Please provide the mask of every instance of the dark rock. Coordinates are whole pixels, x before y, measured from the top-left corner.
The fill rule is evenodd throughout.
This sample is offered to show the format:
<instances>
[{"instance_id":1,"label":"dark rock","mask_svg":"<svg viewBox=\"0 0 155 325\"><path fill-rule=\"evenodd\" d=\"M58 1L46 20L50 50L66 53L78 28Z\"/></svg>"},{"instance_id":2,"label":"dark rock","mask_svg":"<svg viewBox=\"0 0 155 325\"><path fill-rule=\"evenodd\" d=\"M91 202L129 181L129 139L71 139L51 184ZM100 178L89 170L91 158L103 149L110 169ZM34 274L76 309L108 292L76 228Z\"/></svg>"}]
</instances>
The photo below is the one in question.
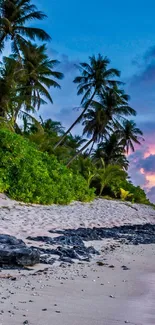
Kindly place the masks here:
<instances>
[{"instance_id":1,"label":"dark rock","mask_svg":"<svg viewBox=\"0 0 155 325\"><path fill-rule=\"evenodd\" d=\"M27 237L27 240L40 241L47 243L45 244L55 245L78 246L84 246L84 244L82 240L79 236L73 234L72 236L68 236L64 235L65 236L59 236L55 238L52 238L47 236L43 236L31 237L32 236Z\"/></svg>"},{"instance_id":2,"label":"dark rock","mask_svg":"<svg viewBox=\"0 0 155 325\"><path fill-rule=\"evenodd\" d=\"M72 259L77 259L81 261L89 261L94 254L99 255L99 251L96 251L94 247L86 247L83 241L101 240L105 238L111 238L118 241L123 244L130 244L134 245L145 244L155 244L155 225L150 224L146 224L142 225L127 225L118 227L108 228L100 227L102 228L80 228L76 229L56 230L52 230L48 232L61 235L53 238L47 236L29 237L27 239L35 241L41 241L47 244L54 245L60 245L56 248L39 248L37 249L41 256L41 263L53 264L53 259L50 260L51 255L58 255L60 260L64 262L71 263ZM111 245L106 249L113 251L117 246L115 245ZM36 248L32 246L32 249Z\"/></svg>"},{"instance_id":3,"label":"dark rock","mask_svg":"<svg viewBox=\"0 0 155 325\"><path fill-rule=\"evenodd\" d=\"M122 268L124 270L130 270L127 266L123 265Z\"/></svg>"},{"instance_id":4,"label":"dark rock","mask_svg":"<svg viewBox=\"0 0 155 325\"><path fill-rule=\"evenodd\" d=\"M31 266L39 262L39 252L28 247L26 245L23 241L12 236L6 235L0 235L0 264L1 266L5 265L12 266Z\"/></svg>"},{"instance_id":5,"label":"dark rock","mask_svg":"<svg viewBox=\"0 0 155 325\"><path fill-rule=\"evenodd\" d=\"M37 249L40 254L40 262L46 264L53 264L55 261L55 259L49 257L52 255L58 255L60 261L72 264L73 263L72 259L77 259L81 261L85 261L89 262L91 257L95 254L99 255L99 252L95 250L95 248L91 246L86 248L82 240L76 236L77 238L74 237L73 241L71 238L63 241L59 240L59 237L53 239L55 244L57 243L55 242L59 243L61 242L62 246L58 246L56 249L52 248L40 248L42 247L37 248L33 246L30 247L33 249ZM32 238L34 237L29 237L29 239L37 241L38 237ZM43 241L47 242L46 241L46 237L42 237ZM68 243L71 245L66 245L66 243ZM63 236L59 236L61 237L65 237ZM39 240L40 242L40 238L39 236ZM75 244L76 242L76 245L72 245Z\"/></svg>"},{"instance_id":6,"label":"dark rock","mask_svg":"<svg viewBox=\"0 0 155 325\"><path fill-rule=\"evenodd\" d=\"M74 262L71 258L67 257L61 256L60 260L66 263L73 264Z\"/></svg>"},{"instance_id":7,"label":"dark rock","mask_svg":"<svg viewBox=\"0 0 155 325\"><path fill-rule=\"evenodd\" d=\"M87 228L69 229L60 231L54 230L50 230L50 233L56 233L65 235L68 237L76 236L84 241L101 240L104 238L111 238L122 241L135 245L142 244L155 244L155 225L150 224L148 223L149 224L139 225L127 225L118 227L108 228L100 227L102 228Z\"/></svg>"}]
</instances>

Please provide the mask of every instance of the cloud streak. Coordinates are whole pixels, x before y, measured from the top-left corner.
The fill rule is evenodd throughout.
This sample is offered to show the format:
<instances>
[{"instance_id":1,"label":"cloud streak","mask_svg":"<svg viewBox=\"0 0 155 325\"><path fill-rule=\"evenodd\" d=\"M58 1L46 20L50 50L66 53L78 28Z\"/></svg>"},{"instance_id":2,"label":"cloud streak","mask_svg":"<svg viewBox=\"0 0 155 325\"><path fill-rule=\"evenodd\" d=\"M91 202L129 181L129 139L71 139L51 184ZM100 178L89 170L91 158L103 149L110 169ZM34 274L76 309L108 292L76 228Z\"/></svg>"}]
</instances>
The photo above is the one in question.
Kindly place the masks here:
<instances>
[{"instance_id":1,"label":"cloud streak","mask_svg":"<svg viewBox=\"0 0 155 325\"><path fill-rule=\"evenodd\" d=\"M142 59L137 58L132 60L132 64L136 66L138 69L138 70L133 76L131 79L130 83L132 87L142 87L147 85L149 87L155 84L155 46L153 46L146 51L143 56Z\"/></svg>"}]
</instances>

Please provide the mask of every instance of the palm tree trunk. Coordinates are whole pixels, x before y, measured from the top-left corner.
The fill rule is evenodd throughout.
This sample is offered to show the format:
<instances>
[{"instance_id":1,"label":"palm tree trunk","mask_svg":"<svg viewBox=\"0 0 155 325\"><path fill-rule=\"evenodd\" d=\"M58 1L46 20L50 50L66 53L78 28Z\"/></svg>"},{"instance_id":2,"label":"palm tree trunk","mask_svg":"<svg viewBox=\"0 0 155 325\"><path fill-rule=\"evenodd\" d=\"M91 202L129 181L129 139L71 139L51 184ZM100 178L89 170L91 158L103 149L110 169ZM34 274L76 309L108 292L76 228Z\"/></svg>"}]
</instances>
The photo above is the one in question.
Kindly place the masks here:
<instances>
[{"instance_id":1,"label":"palm tree trunk","mask_svg":"<svg viewBox=\"0 0 155 325\"><path fill-rule=\"evenodd\" d=\"M94 140L91 147L89 153L89 157L90 155L92 150L95 143L95 140Z\"/></svg>"},{"instance_id":2,"label":"palm tree trunk","mask_svg":"<svg viewBox=\"0 0 155 325\"><path fill-rule=\"evenodd\" d=\"M99 196L101 196L104 188L105 186L106 185L101 185L100 190Z\"/></svg>"},{"instance_id":3,"label":"palm tree trunk","mask_svg":"<svg viewBox=\"0 0 155 325\"><path fill-rule=\"evenodd\" d=\"M0 39L0 44L1 45L6 36L5 33L3 33ZM1 50L1 46L0 46L0 50Z\"/></svg>"},{"instance_id":4,"label":"palm tree trunk","mask_svg":"<svg viewBox=\"0 0 155 325\"><path fill-rule=\"evenodd\" d=\"M81 119L91 103L96 93L96 91L95 89L90 99L87 103L83 111L82 112L74 122L65 133L57 143L54 147L55 150L64 140L68 134L77 123L80 122Z\"/></svg>"},{"instance_id":5,"label":"palm tree trunk","mask_svg":"<svg viewBox=\"0 0 155 325\"><path fill-rule=\"evenodd\" d=\"M93 141L94 143L94 137L88 141L77 153L73 156L67 164L67 167L69 167L69 166L76 158L81 152L82 154L82 151L86 149Z\"/></svg>"}]
</instances>

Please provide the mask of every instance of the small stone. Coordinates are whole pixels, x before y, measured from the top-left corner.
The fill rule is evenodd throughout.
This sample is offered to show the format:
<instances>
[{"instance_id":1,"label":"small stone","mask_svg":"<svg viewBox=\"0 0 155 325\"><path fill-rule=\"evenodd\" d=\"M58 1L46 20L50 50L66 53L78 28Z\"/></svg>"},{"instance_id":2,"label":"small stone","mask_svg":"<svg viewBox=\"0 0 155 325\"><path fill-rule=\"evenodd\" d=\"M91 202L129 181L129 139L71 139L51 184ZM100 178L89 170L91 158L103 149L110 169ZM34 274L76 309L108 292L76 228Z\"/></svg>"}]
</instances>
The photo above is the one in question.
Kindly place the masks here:
<instances>
[{"instance_id":1,"label":"small stone","mask_svg":"<svg viewBox=\"0 0 155 325\"><path fill-rule=\"evenodd\" d=\"M11 277L11 281L16 281L17 278L15 277Z\"/></svg>"},{"instance_id":2,"label":"small stone","mask_svg":"<svg viewBox=\"0 0 155 325\"><path fill-rule=\"evenodd\" d=\"M116 298L112 295L108 296L111 298Z\"/></svg>"},{"instance_id":3,"label":"small stone","mask_svg":"<svg viewBox=\"0 0 155 325\"><path fill-rule=\"evenodd\" d=\"M47 309L45 308L43 309L41 310L43 311L47 311Z\"/></svg>"},{"instance_id":4,"label":"small stone","mask_svg":"<svg viewBox=\"0 0 155 325\"><path fill-rule=\"evenodd\" d=\"M127 266L123 265L124 266L121 266L123 270L130 270Z\"/></svg>"},{"instance_id":5,"label":"small stone","mask_svg":"<svg viewBox=\"0 0 155 325\"><path fill-rule=\"evenodd\" d=\"M101 261L97 261L96 264L100 266L104 266L106 264Z\"/></svg>"},{"instance_id":6,"label":"small stone","mask_svg":"<svg viewBox=\"0 0 155 325\"><path fill-rule=\"evenodd\" d=\"M54 311L57 313L60 313L60 311L58 310Z\"/></svg>"}]
</instances>

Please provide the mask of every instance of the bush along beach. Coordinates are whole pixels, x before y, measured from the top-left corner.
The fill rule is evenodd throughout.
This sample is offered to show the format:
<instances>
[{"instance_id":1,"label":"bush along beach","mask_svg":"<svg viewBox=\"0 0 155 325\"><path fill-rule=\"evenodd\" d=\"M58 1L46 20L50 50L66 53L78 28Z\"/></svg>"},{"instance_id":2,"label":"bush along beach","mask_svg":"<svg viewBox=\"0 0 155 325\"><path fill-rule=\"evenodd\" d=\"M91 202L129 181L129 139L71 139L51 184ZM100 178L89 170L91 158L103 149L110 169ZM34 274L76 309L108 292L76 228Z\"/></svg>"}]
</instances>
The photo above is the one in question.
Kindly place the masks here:
<instances>
[{"instance_id":1,"label":"bush along beach","mask_svg":"<svg viewBox=\"0 0 155 325\"><path fill-rule=\"evenodd\" d=\"M17 0L1 1L0 8L1 17L0 24L0 48L2 55L0 70L0 192L4 192L14 199L26 202L45 204L57 203L62 204L68 203L74 200L89 201L98 195L141 203L150 204L142 188L133 186L128 176L128 154L135 150L135 146L143 143L143 135L133 119L136 115L136 111L129 104L130 99L124 90L120 78L120 71L111 67L109 58L100 54L90 56L86 62L79 63L77 67L77 75L73 81L77 89L77 94L79 98L80 111L78 116L70 127L66 130L60 122L54 120L50 117L44 120L38 115L38 111L48 103L53 104L52 88L61 88L61 81L64 76L59 67L59 61L49 55L47 49L51 38L43 29L30 27L34 20L41 20L47 17L28 0L21 1ZM4 56L7 39L11 44L11 50L10 55ZM74 127L81 123L81 135L74 135Z\"/></svg>"}]
</instances>

